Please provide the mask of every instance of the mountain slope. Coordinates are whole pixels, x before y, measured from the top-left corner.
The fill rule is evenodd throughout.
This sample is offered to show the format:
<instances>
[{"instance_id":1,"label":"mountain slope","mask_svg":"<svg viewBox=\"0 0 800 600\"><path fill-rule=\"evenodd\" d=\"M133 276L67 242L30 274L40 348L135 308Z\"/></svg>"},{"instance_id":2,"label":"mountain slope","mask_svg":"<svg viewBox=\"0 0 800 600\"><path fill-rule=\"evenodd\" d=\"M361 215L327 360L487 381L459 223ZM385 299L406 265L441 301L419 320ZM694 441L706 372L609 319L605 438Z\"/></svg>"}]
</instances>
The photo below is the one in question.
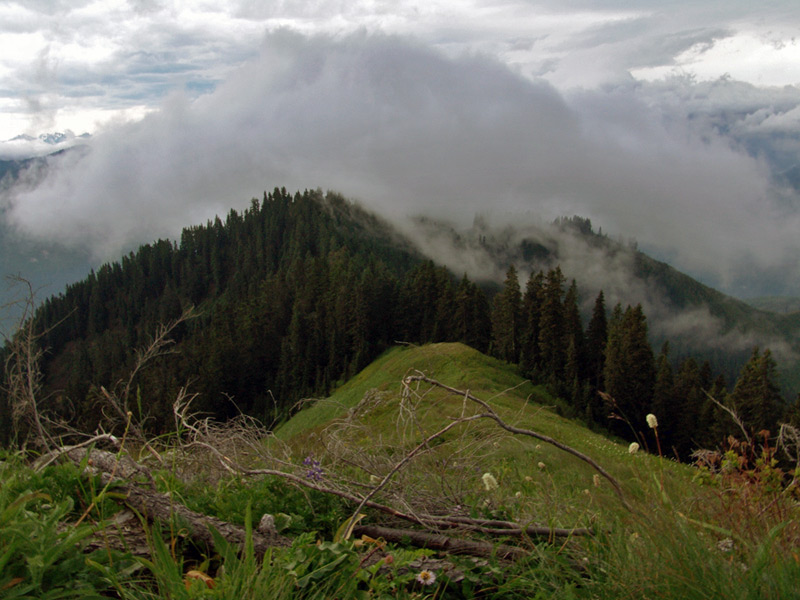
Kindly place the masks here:
<instances>
[{"instance_id":1,"label":"mountain slope","mask_svg":"<svg viewBox=\"0 0 800 600\"><path fill-rule=\"evenodd\" d=\"M46 301L37 314L47 352L43 362L43 393L53 396L55 417L91 430L105 417L92 410L101 387L136 390L139 418L159 429L171 422L171 400L189 381L198 398L193 407L223 420L242 411L269 423L286 417L296 400L324 394L353 375L398 340L412 343L464 341L485 352L490 346L495 325L487 298L498 286L479 288L465 277L460 282L444 268L424 260L414 243L385 221L336 194L317 191L292 194L278 188L242 213L231 211L226 218L185 229L179 244L165 240L144 246ZM653 343L668 338L674 347L673 361L689 355L712 359L713 367L733 382L755 343L770 347L778 358L792 352L791 342L766 329L777 316L759 312L724 296L626 246L593 233L589 221L573 218L545 227L496 231L480 224L465 236L431 222L417 229L427 241L421 249L447 263L471 261L474 272L504 270L515 262L523 274L560 264L567 277L577 277L585 308L602 289L609 304L643 304ZM557 366L533 365L525 374L551 384L551 391L567 398L572 410L607 425L595 392L576 357L569 381ZM187 306L196 306L200 316L174 330L175 356L163 355L126 388L120 384L136 366L136 349L148 345L160 325L178 318ZM548 340L534 339L533 344L547 343L566 356L571 332L559 327ZM559 311L568 309L563 286L550 291ZM651 390L636 394L643 411L648 408ZM570 322L575 336L585 327L578 316ZM605 339L591 349L601 357ZM711 386L694 377L692 388ZM540 319L535 309L525 318Z\"/></svg>"},{"instance_id":2,"label":"mountain slope","mask_svg":"<svg viewBox=\"0 0 800 600\"><path fill-rule=\"evenodd\" d=\"M595 297L602 289L607 305L641 303L648 320L651 341L656 349L669 340L673 359L689 356L707 358L731 383L755 347L770 348L778 360L784 386L791 396L800 386L800 324L793 318L758 309L709 287L638 250L635 244L621 242L594 231L589 220L578 217L560 219L553 223L543 223L530 216L522 216L509 224L491 225L486 218L478 217L469 229L459 229L448 223L427 218L415 220L407 232L426 254L434 256L457 273L466 272L478 281L501 282L509 264L514 264L524 280L527 274L559 266L568 280L574 278L580 291L584 318L588 318Z\"/></svg>"},{"instance_id":3,"label":"mountain slope","mask_svg":"<svg viewBox=\"0 0 800 600\"><path fill-rule=\"evenodd\" d=\"M626 490L639 488L641 472L660 466L666 486L677 494L685 494L691 486L692 469L676 463L660 463L653 455L641 455L632 460L627 443L617 443L553 412L554 400L543 390L521 377L514 367L458 343L443 343L414 347L398 347L388 351L327 398L302 409L275 433L297 456L313 455L323 466L343 459L342 448L365 459L388 449L396 462L425 438L463 416L482 412L462 397L418 382L410 385L414 393L403 395L402 378L419 373L485 400L508 424L549 436L597 460ZM482 488L481 475L486 472L494 474L505 494L512 495L527 482L540 493L557 493L558 501L539 500L531 519L559 526L588 524L587 506L602 506L614 513L622 508L609 482L596 482L595 471L589 464L562 450L534 438L507 433L488 419L458 425L431 445L430 452L414 461L413 471L436 474L443 463L450 477L460 464L471 464L470 469L461 475L476 492ZM645 440L655 447L653 434Z\"/></svg>"}]
</instances>

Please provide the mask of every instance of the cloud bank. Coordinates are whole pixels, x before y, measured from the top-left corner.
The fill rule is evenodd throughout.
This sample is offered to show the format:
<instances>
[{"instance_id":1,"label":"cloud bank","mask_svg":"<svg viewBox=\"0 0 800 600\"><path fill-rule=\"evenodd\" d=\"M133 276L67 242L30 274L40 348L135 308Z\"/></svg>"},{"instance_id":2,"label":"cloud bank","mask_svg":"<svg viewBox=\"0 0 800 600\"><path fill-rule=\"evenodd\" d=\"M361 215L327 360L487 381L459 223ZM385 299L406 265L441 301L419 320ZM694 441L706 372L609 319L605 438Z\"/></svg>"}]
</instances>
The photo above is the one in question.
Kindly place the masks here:
<instances>
[{"instance_id":1,"label":"cloud bank","mask_svg":"<svg viewBox=\"0 0 800 600\"><path fill-rule=\"evenodd\" d=\"M158 112L95 136L89 154L64 157L41 186L3 199L6 222L25 235L86 249L98 259L112 259L138 244L162 236L176 237L182 227L240 207L272 186L334 189L396 219L419 212L465 224L478 212L490 211L495 219L548 219L567 214L588 216L608 233L636 237L642 246L677 266L729 291L741 290L759 270L785 293L800 293L797 195L787 183L778 190L772 153L787 158L798 143L800 93L787 87L781 104L765 104L751 86L722 81L702 85L681 80L646 83L625 82L593 91L561 92L543 79L531 79L494 58L476 53L446 53L405 37L359 32L346 35L302 35L281 29L267 36L259 55L242 66L210 92L196 98L180 93L171 94ZM772 142L779 131L786 147L778 152Z\"/></svg>"}]
</instances>

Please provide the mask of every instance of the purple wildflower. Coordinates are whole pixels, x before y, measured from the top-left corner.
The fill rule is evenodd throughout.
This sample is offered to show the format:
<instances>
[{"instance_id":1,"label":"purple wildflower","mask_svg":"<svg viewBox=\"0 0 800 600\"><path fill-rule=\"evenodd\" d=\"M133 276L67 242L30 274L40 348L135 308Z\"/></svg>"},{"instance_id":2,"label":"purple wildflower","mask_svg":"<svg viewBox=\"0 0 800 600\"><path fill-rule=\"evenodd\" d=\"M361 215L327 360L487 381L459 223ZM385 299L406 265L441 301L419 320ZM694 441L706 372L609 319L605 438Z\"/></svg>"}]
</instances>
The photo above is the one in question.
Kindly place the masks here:
<instances>
[{"instance_id":1,"label":"purple wildflower","mask_svg":"<svg viewBox=\"0 0 800 600\"><path fill-rule=\"evenodd\" d=\"M304 466L308 467L308 470L306 474L307 479L315 481L321 481L324 476L324 470L322 469L320 461L314 459L312 455L308 455L303 461Z\"/></svg>"}]
</instances>

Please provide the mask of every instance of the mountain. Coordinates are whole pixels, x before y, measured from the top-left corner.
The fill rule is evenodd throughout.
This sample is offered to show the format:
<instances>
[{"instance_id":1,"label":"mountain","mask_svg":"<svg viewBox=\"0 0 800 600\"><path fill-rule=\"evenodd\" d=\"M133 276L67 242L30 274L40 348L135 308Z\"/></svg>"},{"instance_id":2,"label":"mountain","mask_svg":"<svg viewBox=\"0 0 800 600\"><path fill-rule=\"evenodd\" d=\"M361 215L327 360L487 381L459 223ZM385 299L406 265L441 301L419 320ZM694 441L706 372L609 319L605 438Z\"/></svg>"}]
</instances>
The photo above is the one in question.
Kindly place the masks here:
<instances>
[{"instance_id":1,"label":"mountain","mask_svg":"<svg viewBox=\"0 0 800 600\"><path fill-rule=\"evenodd\" d=\"M223 420L242 411L268 423L287 419L300 399L327 394L396 343L463 342L483 352L512 348L502 355L559 398L559 410L605 427L609 424L599 398L606 344L613 335L658 346L667 339L674 350L669 355L682 391L670 391L675 414L698 413L683 429L711 426L718 419L702 392L715 384L720 394L726 391L713 377L722 373L730 388L757 344L768 347L784 367L796 348L799 321L757 310L702 285L627 245L594 232L588 219L571 218L529 227L492 227L479 218L468 232L428 219L419 219L404 232L337 194L318 190L292 194L277 188L244 210L184 230L179 243L163 239L102 267L44 302L36 315L46 353L42 361L44 393L52 399L53 417L91 431L107 418L93 408L103 389L125 394L125 409L137 411L157 433L171 422L171 401L187 383L198 396L192 408ZM656 372L651 346L641 349L642 363L628 361L613 367L623 379L651 371L635 398L637 413L650 410ZM146 368L137 372L138 349L151 347L161 324L173 322L191 305L198 315L170 330L174 353L157 354ZM601 338L589 336L588 317L603 291L611 317ZM9 411L0 404L0 434L8 431ZM684 457L691 439L674 443ZM130 385L123 384L132 370L138 373Z\"/></svg>"},{"instance_id":2,"label":"mountain","mask_svg":"<svg viewBox=\"0 0 800 600\"><path fill-rule=\"evenodd\" d=\"M91 138L91 134L87 133L76 135L71 130L66 130L62 132L43 133L36 137L26 134L22 134L10 139L6 142L21 142L26 143L38 141L50 145L58 145L73 141L77 139L86 140Z\"/></svg>"},{"instance_id":3,"label":"mountain","mask_svg":"<svg viewBox=\"0 0 800 600\"><path fill-rule=\"evenodd\" d=\"M771 296L767 297L752 298L747 300L747 304L757 309L784 315L788 315L800 312L800 298L796 297L777 297Z\"/></svg>"},{"instance_id":4,"label":"mountain","mask_svg":"<svg viewBox=\"0 0 800 600\"><path fill-rule=\"evenodd\" d=\"M20 135L0 143L0 167L4 167L0 172L0 181L6 172L19 172L33 159L39 159L56 154L65 150L72 148L85 146L92 136L87 133L76 135L68 130L63 132L44 133L36 137L25 134ZM14 163L21 163L15 168Z\"/></svg>"},{"instance_id":5,"label":"mountain","mask_svg":"<svg viewBox=\"0 0 800 600\"><path fill-rule=\"evenodd\" d=\"M407 232L426 255L434 257L457 273L466 272L477 281L500 282L509 264L514 264L525 279L529 273L560 266L567 280L575 278L581 294L583 316L588 318L595 296L602 289L607 304L641 304L647 316L652 343L656 348L669 339L673 358L701 356L710 360L731 382L756 346L769 347L779 360L782 380L787 390L800 390L800 324L796 318L760 309L709 287L638 250L635 243L612 239L593 230L591 220L579 217L562 218L553 223L545 223L522 217L511 222L491 225L486 217L478 216L470 228L461 230L451 224L428 218L417 218Z\"/></svg>"}]
</instances>

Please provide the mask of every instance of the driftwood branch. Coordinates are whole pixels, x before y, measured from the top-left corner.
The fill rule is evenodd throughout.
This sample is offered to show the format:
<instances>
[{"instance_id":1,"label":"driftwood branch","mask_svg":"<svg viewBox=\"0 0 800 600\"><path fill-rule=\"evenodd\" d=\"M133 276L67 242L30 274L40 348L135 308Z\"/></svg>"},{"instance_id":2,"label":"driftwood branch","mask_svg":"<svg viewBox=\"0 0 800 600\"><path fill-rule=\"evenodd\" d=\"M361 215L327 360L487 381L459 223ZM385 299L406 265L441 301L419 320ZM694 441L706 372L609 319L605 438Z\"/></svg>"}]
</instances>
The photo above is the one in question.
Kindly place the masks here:
<instances>
[{"instance_id":1,"label":"driftwood branch","mask_svg":"<svg viewBox=\"0 0 800 600\"><path fill-rule=\"evenodd\" d=\"M197 424L190 421L186 415L187 405L176 402L174 406L174 413L179 426L192 434L192 439L183 448L201 448L211 453L226 471L245 476L269 476L281 478L301 487L336 496L357 505L356 516L362 508L367 507L395 518L428 528L443 530L457 528L468 531L490 535L541 537L549 539L578 536L593 535L593 530L584 528L558 528L535 525L522 525L508 521L477 519L447 515L413 514L373 500L374 495L386 484L393 474L397 472L432 440L459 424L475 420L483 415L474 415L457 419L424 440L413 449L374 487L365 495L327 485L323 482L276 469L265 468L251 469L239 464L232 458L224 454L214 445L203 440L203 432ZM351 527L356 518L350 518ZM208 423L203 421L202 426L207 427Z\"/></svg>"},{"instance_id":2,"label":"driftwood branch","mask_svg":"<svg viewBox=\"0 0 800 600\"><path fill-rule=\"evenodd\" d=\"M734 410L723 404L707 392L705 392L706 396L717 406L729 414L742 432L748 444L752 444L752 441L743 422Z\"/></svg>"}]
</instances>

